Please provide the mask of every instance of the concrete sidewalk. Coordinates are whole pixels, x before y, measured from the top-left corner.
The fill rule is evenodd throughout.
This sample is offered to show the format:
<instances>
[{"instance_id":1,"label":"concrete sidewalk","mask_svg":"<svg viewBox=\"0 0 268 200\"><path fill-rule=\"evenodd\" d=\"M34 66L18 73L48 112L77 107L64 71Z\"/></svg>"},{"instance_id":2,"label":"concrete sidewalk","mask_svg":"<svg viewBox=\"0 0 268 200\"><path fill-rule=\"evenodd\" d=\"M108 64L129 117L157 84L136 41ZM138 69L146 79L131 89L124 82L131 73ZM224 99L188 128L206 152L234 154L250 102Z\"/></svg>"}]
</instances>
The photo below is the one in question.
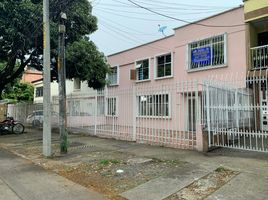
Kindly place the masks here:
<instances>
[{"instance_id":1,"label":"concrete sidewalk","mask_svg":"<svg viewBox=\"0 0 268 200\"><path fill-rule=\"evenodd\" d=\"M35 165L28 161L18 157L0 148L0 199L13 200L55 200L59 199L70 200L106 200L101 195L72 182L60 176L53 173L47 171L40 167Z\"/></svg>"},{"instance_id":2,"label":"concrete sidewalk","mask_svg":"<svg viewBox=\"0 0 268 200\"><path fill-rule=\"evenodd\" d=\"M28 133L17 136L13 135L0 137L0 145L10 151L23 156L42 166L47 163L64 166L74 169L73 172L76 172L81 164L89 167L81 169L93 172L80 177L82 181L88 180L87 185L94 186L95 190L107 196L107 198L118 200L117 195L133 200L163 199L179 191L187 185L220 167L231 169L239 174L234 177L228 182L216 191L209 194L206 199L265 199L268 195L268 154L227 149L219 149L215 151L207 153L202 153L194 151L159 147L109 139L104 139L76 134L69 134L70 145L68 154L50 159L45 159L41 157L42 132L35 130L28 130ZM0 194L10 195L10 199L26 195L24 199L28 199L29 194L39 189L37 199L50 199L45 196L54 195L54 190L59 191L57 195L63 195L68 194L66 199L79 199L80 192L83 200L84 194L89 195L86 199L96 200L103 197L90 197L91 192L63 178L43 170L36 166L28 168L29 163L24 160L8 154L13 159L5 158L6 153L1 155L0 170ZM24 194L25 188L20 189L23 180L30 182L34 180L38 185L42 185L43 179L45 185L38 189L36 185L28 187L33 189L27 190L28 194ZM127 162L132 159L137 159L152 160L152 162L140 164L133 164ZM59 143L59 135L54 133L51 141L55 145ZM120 175L112 173L118 169L123 169L124 173ZM10 168L14 159L17 166L15 169ZM53 184L49 186L49 179L55 179ZM107 161L108 165L100 164ZM54 146L54 152L59 146ZM62 197L52 197L56 200ZM92 180L97 181L95 186ZM66 181L69 183L64 187ZM55 189L51 192L51 188Z\"/></svg>"}]
</instances>

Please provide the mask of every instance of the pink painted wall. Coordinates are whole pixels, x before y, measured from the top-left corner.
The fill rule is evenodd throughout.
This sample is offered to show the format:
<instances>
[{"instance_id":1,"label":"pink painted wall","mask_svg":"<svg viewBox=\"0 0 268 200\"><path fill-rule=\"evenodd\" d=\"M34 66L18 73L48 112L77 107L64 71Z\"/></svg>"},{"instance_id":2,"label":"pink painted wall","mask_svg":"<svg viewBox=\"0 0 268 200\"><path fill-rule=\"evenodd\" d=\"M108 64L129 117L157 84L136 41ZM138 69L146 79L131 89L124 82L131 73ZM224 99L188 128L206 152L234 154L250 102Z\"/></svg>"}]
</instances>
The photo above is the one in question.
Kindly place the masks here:
<instances>
[{"instance_id":1,"label":"pink painted wall","mask_svg":"<svg viewBox=\"0 0 268 200\"><path fill-rule=\"evenodd\" d=\"M130 80L130 69L135 69L135 61L150 57L150 81L143 83L144 86L161 82L164 84L179 80L200 79L204 78L213 74L221 75L236 74L246 75L246 26L226 27L207 27L196 25L188 25L175 30L175 35L165 38L131 49L108 56L108 61L112 66L116 65L120 66L120 82L119 86L114 86L120 88L124 88L128 87L134 83L137 84L141 84ZM228 58L226 67L192 72L187 72L187 47L189 43L214 36L220 35L226 33L227 35L227 56ZM198 22L202 24L226 26L231 25L244 24L244 14L243 7L241 7L206 19ZM173 55L173 78L154 80L154 68L155 56L167 53L172 51Z\"/></svg>"},{"instance_id":2,"label":"pink painted wall","mask_svg":"<svg viewBox=\"0 0 268 200\"><path fill-rule=\"evenodd\" d=\"M202 85L196 85L192 86L188 85L180 86L180 92L175 84L182 81L198 80L202 80L212 76L218 76L219 79L227 81L239 76L239 80L246 80L246 72L247 68L246 61L246 26L223 27L223 26L244 24L244 15L243 6L198 22L200 24L217 25L222 27L208 27L197 25L189 25L176 29L174 35L162 39L137 47L108 56L108 61L112 67L119 65L119 85L108 87L108 91L115 94L118 98L119 103L118 107L119 113L115 120L115 124L121 124L132 125L133 117L132 85L136 86L135 91L143 95L167 91L171 96L171 119L163 118L148 118L136 117L137 129L137 139L147 137L148 142L152 142L148 137L155 137L154 130L149 128L158 129L157 133L161 130L168 130L165 134L165 141L171 135L175 133L177 138L183 138L178 140L179 142L184 141L183 131L187 130L187 120L188 105L186 101L194 95L191 91L202 91ZM227 65L220 68L209 68L205 70L193 71L188 71L188 44L192 42L197 41L215 36L221 35L226 33L227 41ZM155 80L155 56L168 53L171 52L173 61L173 77L169 78ZM150 61L150 81L138 82L130 80L130 69L135 69L135 61L146 59L148 57ZM194 132L188 131L191 135L191 140L196 141L196 138L202 139L199 134L200 131ZM196 99L198 106L201 107L200 93ZM191 145L195 146L197 144L193 141ZM197 108L199 113L201 108Z\"/></svg>"}]
</instances>

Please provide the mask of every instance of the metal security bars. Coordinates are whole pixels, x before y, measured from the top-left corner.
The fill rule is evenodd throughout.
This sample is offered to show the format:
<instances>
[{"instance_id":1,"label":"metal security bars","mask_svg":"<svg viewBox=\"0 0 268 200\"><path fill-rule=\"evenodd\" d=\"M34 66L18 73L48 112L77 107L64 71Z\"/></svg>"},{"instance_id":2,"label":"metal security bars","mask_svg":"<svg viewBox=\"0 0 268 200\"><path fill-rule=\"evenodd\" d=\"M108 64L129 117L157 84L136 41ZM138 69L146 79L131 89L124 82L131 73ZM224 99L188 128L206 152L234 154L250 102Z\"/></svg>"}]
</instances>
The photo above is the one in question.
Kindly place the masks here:
<instances>
[{"instance_id":1,"label":"metal security bars","mask_svg":"<svg viewBox=\"0 0 268 200\"><path fill-rule=\"evenodd\" d=\"M252 69L266 69L268 66L268 45L264 45L266 46L262 46L251 48L251 61Z\"/></svg>"},{"instance_id":2,"label":"metal security bars","mask_svg":"<svg viewBox=\"0 0 268 200\"><path fill-rule=\"evenodd\" d=\"M137 81L148 80L149 78L149 59L146 59L138 61L136 63L136 73Z\"/></svg>"},{"instance_id":3,"label":"metal security bars","mask_svg":"<svg viewBox=\"0 0 268 200\"><path fill-rule=\"evenodd\" d=\"M221 66L226 64L227 62L226 52L227 36L226 34L225 34L217 36L198 41L190 43L188 46L188 50L189 50L188 54L189 66L189 70L196 69L200 69L206 67Z\"/></svg>"},{"instance_id":4,"label":"metal security bars","mask_svg":"<svg viewBox=\"0 0 268 200\"><path fill-rule=\"evenodd\" d=\"M200 123L201 119L200 112L201 107L200 105L201 95L198 81L187 81L173 84L149 86L144 83L140 83L127 88L106 87L106 89L96 92L84 94L80 93L68 97L68 125L69 129L75 132L82 132L101 137L132 141L142 143L187 149L196 149L196 128Z\"/></svg>"},{"instance_id":5,"label":"metal security bars","mask_svg":"<svg viewBox=\"0 0 268 200\"><path fill-rule=\"evenodd\" d=\"M215 146L255 151L268 152L268 130L267 85L268 77L248 77L247 80L236 80L228 82L226 81L215 80L205 81L203 90L204 108L204 127L208 134L209 144L210 147Z\"/></svg>"},{"instance_id":6,"label":"metal security bars","mask_svg":"<svg viewBox=\"0 0 268 200\"><path fill-rule=\"evenodd\" d=\"M73 132L80 132L100 137L111 138L149 144L185 149L198 149L207 134L209 147L221 147L264 152L268 152L268 76L257 76L255 72L255 76L244 76L240 75L236 77L228 76L210 78L202 81L196 80L189 80L166 84L161 83L149 84L145 82L139 83L135 83L129 87L107 87L103 90L88 92L75 92L67 96L67 117L68 129ZM21 121L30 125L34 125L33 120L40 120L41 124L43 115L33 119L31 115L37 111L42 111L42 107L38 105L28 105L19 104L15 105L8 105L8 114ZM58 120L56 119L59 107L57 97L54 97L51 109L52 113L55 113L53 121L53 126L57 127Z\"/></svg>"}]
</instances>

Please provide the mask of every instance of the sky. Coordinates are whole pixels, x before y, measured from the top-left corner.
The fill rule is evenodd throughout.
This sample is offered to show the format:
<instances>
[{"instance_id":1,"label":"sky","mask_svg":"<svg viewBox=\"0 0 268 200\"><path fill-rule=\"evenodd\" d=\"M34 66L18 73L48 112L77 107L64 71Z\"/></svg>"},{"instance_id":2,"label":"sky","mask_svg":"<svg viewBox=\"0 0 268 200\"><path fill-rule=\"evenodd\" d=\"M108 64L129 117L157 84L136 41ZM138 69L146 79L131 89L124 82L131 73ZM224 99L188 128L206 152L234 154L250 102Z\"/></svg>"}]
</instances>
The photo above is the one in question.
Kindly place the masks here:
<instances>
[{"instance_id":1,"label":"sky","mask_svg":"<svg viewBox=\"0 0 268 200\"><path fill-rule=\"evenodd\" d=\"M192 22L224 11L243 4L242 0L172 0L130 0L144 8L141 8L127 0L91 0L93 8L92 14L98 18L98 30L90 36L91 40L97 45L98 49L106 55L109 55L118 52L155 40L165 37L174 33L173 28L176 28L186 24L177 20L171 19L151 12L145 9L175 18L183 20L188 22ZM163 28L163 32L159 32L159 28Z\"/></svg>"}]
</instances>

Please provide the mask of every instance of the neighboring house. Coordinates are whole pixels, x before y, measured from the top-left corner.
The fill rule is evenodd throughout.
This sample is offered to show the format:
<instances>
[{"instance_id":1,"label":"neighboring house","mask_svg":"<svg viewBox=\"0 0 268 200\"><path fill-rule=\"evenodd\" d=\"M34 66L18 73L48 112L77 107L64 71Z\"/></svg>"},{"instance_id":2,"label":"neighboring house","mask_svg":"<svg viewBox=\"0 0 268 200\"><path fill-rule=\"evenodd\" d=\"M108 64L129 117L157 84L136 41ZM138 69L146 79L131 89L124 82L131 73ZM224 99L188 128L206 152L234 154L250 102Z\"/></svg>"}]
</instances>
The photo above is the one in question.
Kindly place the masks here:
<instances>
[{"instance_id":1,"label":"neighboring house","mask_svg":"<svg viewBox=\"0 0 268 200\"><path fill-rule=\"evenodd\" d=\"M26 67L22 77L21 80L22 83L32 83L33 81L40 80L42 77L42 72L31 68L30 67Z\"/></svg>"},{"instance_id":2,"label":"neighboring house","mask_svg":"<svg viewBox=\"0 0 268 200\"><path fill-rule=\"evenodd\" d=\"M66 94L68 98L73 95L74 96L82 93L88 93L94 91L90 88L89 88L85 82L81 82L79 79L69 80L67 78L66 83ZM39 79L32 82L32 83L34 86L34 104L43 103L43 79ZM51 101L53 101L54 104L56 102L54 102L57 98L59 93L59 86L57 81L53 81L50 85L51 89Z\"/></svg>"}]
</instances>

